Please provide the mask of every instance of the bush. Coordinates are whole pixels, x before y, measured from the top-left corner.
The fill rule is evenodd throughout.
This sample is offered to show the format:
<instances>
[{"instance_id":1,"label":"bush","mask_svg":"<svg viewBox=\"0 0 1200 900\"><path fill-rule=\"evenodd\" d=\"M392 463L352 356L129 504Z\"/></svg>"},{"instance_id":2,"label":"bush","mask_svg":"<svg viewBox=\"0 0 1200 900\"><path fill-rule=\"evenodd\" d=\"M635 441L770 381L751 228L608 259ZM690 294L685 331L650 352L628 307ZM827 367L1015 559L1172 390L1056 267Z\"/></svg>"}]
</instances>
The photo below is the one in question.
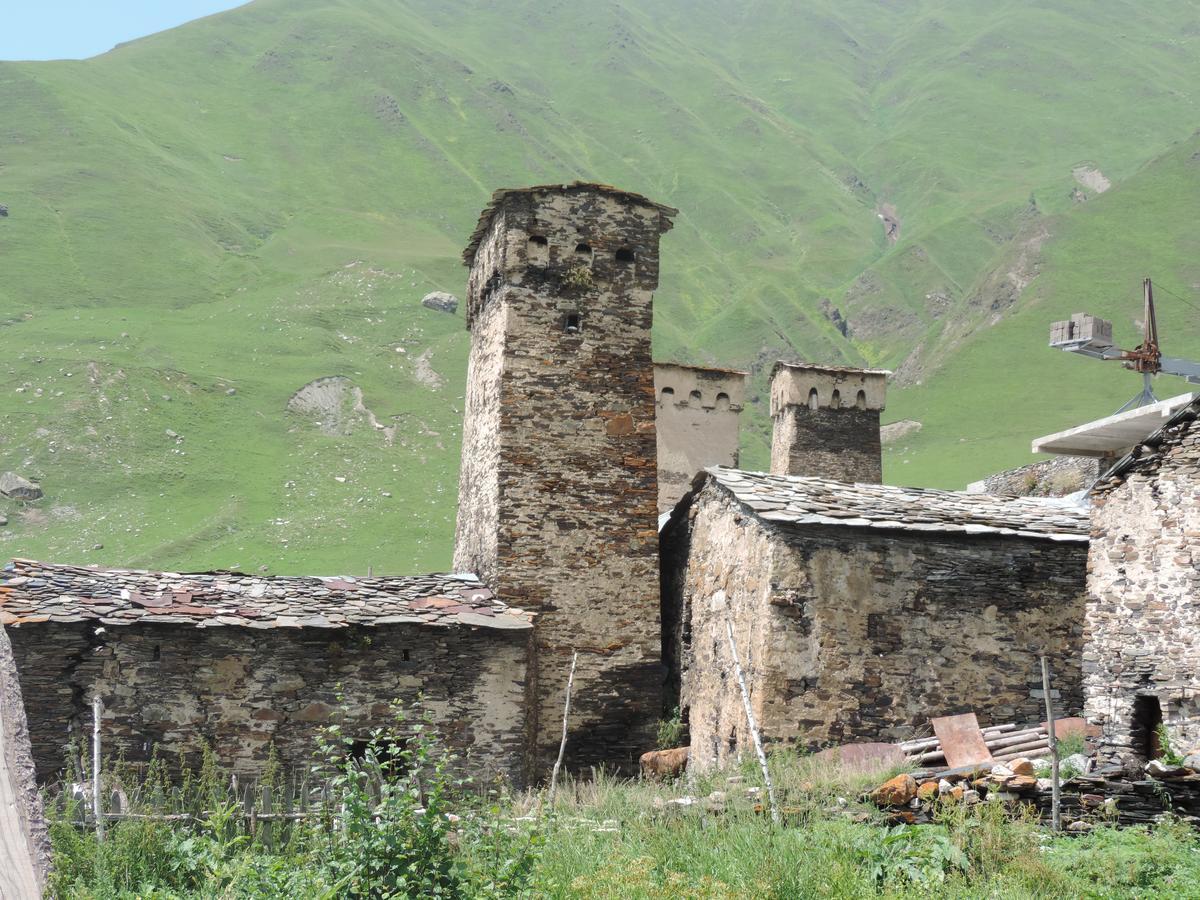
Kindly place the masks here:
<instances>
[{"instance_id":1,"label":"bush","mask_svg":"<svg viewBox=\"0 0 1200 900\"><path fill-rule=\"evenodd\" d=\"M685 735L685 728L681 717L680 710L676 707L668 719L660 719L657 726L656 741L657 748L661 750L672 749L681 746Z\"/></svg>"}]
</instances>

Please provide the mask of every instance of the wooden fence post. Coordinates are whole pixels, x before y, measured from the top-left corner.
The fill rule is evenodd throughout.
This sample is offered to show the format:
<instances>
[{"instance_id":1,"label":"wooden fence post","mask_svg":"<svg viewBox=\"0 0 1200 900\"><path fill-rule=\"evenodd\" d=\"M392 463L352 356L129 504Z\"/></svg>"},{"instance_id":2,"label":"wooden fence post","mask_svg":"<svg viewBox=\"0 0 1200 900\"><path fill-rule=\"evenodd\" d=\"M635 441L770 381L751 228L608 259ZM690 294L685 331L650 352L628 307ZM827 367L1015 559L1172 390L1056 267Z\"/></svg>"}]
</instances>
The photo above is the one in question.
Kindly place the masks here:
<instances>
[{"instance_id":1,"label":"wooden fence post","mask_svg":"<svg viewBox=\"0 0 1200 900\"><path fill-rule=\"evenodd\" d=\"M767 761L754 715L749 693L741 667L732 624L732 615L728 601L725 599L726 623L727 635L734 668L742 696L745 713L767 792L772 823L779 824L781 820Z\"/></svg>"},{"instance_id":2,"label":"wooden fence post","mask_svg":"<svg viewBox=\"0 0 1200 900\"><path fill-rule=\"evenodd\" d=\"M569 676L566 688L563 717L562 734L558 756L552 772L552 776L549 790L548 805L553 808L557 785L557 779L564 756L568 733L568 722L574 674L576 670L578 651L573 651Z\"/></svg>"},{"instance_id":3,"label":"wooden fence post","mask_svg":"<svg viewBox=\"0 0 1200 900\"><path fill-rule=\"evenodd\" d=\"M32 900L41 896L46 886L50 862L50 849L40 795L37 788L31 747L23 702L11 645L4 628L0 625L0 897Z\"/></svg>"},{"instance_id":4,"label":"wooden fence post","mask_svg":"<svg viewBox=\"0 0 1200 900\"><path fill-rule=\"evenodd\" d=\"M1051 695L1051 686L1048 659L1043 655L1040 660L1041 664L1043 687L1047 719L1047 727L1052 766L1052 830L1056 832L1060 830L1061 823L1060 804L1060 777L1059 756L1056 732L1056 727Z\"/></svg>"},{"instance_id":5,"label":"wooden fence post","mask_svg":"<svg viewBox=\"0 0 1200 900\"><path fill-rule=\"evenodd\" d=\"M101 731L102 701L98 694L93 697L92 710L93 724L92 760L93 792L92 801L96 832L98 841L103 842L105 835L105 827L102 796L101 762L102 758L101 745Z\"/></svg>"}]
</instances>

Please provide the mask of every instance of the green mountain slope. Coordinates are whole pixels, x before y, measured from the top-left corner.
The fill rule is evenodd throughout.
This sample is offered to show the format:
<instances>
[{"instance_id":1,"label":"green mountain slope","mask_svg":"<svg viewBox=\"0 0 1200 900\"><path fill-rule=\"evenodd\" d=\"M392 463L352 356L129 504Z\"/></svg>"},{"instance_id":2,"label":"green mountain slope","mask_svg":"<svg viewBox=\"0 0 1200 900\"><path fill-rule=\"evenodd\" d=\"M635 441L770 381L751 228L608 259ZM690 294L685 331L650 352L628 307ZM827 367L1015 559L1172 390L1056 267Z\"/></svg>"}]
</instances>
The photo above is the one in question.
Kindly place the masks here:
<instances>
[{"instance_id":1,"label":"green mountain slope","mask_svg":"<svg viewBox=\"0 0 1200 900\"><path fill-rule=\"evenodd\" d=\"M1192 3L1062 2L1049 9L1017 2L917 3L676 0L655 3L389 0L262 0L81 62L0 64L0 256L0 467L42 477L48 496L33 508L1 507L0 554L173 567L268 566L274 571L439 569L449 564L467 339L460 319L418 306L428 289L460 291L466 276L456 256L492 188L579 177L617 183L682 209L666 242L654 337L658 357L754 367L759 394L745 432L746 464L763 465L767 448L762 372L778 355L896 367L889 418L914 417L924 429L887 452L889 481L950 486L1026 459L1028 437L1116 407L1136 388L1129 378L1043 349L1048 319L1086 306L1128 323L1145 270L1186 291L1196 281L1187 222L1197 179L1182 149L1197 122L1200 16ZM1163 327L1174 353L1200 348L1196 323L1181 314ZM332 381L289 402L306 383Z\"/></svg>"}]
</instances>

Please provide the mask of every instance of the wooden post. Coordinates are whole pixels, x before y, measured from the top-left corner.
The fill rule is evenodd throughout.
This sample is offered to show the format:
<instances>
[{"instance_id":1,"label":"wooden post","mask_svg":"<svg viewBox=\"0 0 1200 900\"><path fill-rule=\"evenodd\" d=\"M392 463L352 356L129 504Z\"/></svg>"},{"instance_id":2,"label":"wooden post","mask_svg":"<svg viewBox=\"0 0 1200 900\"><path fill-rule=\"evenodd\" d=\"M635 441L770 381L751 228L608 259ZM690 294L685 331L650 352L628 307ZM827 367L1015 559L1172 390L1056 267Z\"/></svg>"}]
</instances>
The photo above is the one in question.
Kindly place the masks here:
<instances>
[{"instance_id":1,"label":"wooden post","mask_svg":"<svg viewBox=\"0 0 1200 900\"><path fill-rule=\"evenodd\" d=\"M1051 685L1048 661L1047 657L1043 655L1041 661L1042 677L1047 719L1047 727L1052 766L1052 829L1056 832L1060 830L1061 823L1060 814L1060 780L1059 757L1054 714L1051 695Z\"/></svg>"},{"instance_id":2,"label":"wooden post","mask_svg":"<svg viewBox=\"0 0 1200 900\"><path fill-rule=\"evenodd\" d=\"M564 757L568 731L568 720L574 676L577 664L578 652L574 650L565 696L562 730L559 752L553 769L548 799L548 805L553 806L556 790L558 774Z\"/></svg>"},{"instance_id":3,"label":"wooden post","mask_svg":"<svg viewBox=\"0 0 1200 900\"><path fill-rule=\"evenodd\" d=\"M11 646L4 628L0 625L0 897L32 900L42 896L49 872L50 848L41 802L35 779L35 771L24 706Z\"/></svg>"},{"instance_id":4,"label":"wooden post","mask_svg":"<svg viewBox=\"0 0 1200 900\"><path fill-rule=\"evenodd\" d=\"M777 825L780 821L780 816L766 758L753 712L748 690L741 667L732 625L732 617L726 600L726 622L728 639L735 672L741 691L745 712L767 791L772 821Z\"/></svg>"},{"instance_id":5,"label":"wooden post","mask_svg":"<svg viewBox=\"0 0 1200 900\"><path fill-rule=\"evenodd\" d=\"M101 726L102 704L101 699L98 694L93 697L93 741L92 752L93 790L93 812L97 837L98 841L103 842L105 834L105 827L101 788Z\"/></svg>"}]
</instances>

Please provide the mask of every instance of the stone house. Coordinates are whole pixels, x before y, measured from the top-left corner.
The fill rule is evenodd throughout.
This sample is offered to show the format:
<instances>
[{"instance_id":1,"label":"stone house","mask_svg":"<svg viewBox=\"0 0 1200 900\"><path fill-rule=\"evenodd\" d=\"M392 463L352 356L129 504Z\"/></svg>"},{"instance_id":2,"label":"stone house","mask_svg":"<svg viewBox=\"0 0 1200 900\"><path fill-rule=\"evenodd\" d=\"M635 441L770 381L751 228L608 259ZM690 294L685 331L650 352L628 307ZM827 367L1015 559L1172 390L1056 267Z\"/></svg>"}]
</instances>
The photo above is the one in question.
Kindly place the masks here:
<instances>
[{"instance_id":1,"label":"stone house","mask_svg":"<svg viewBox=\"0 0 1200 900\"><path fill-rule=\"evenodd\" d=\"M904 739L933 715L975 711L983 721L1039 721L1043 716L1039 655L1049 655L1055 675L1055 699L1062 714L1077 715L1083 703L1080 670L1087 528L1083 512L1039 501L714 469L701 476L663 530L663 585L664 656L691 734L691 763L702 769L726 763L750 746L741 695L735 680L725 628L732 626L759 726L766 742L810 749L841 742Z\"/></svg>"},{"instance_id":2,"label":"stone house","mask_svg":"<svg viewBox=\"0 0 1200 900\"><path fill-rule=\"evenodd\" d=\"M1200 423L1200 399L1193 399L1115 465L1092 490L1092 520L1086 617L1086 641L1083 658L1087 717L1102 728L1100 754L1110 762L1139 764L1161 752L1156 735L1157 725L1164 725L1172 748L1183 752L1200 745Z\"/></svg>"},{"instance_id":3,"label":"stone house","mask_svg":"<svg viewBox=\"0 0 1200 900\"><path fill-rule=\"evenodd\" d=\"M90 735L92 696L102 698L104 752L143 762L156 747L171 761L180 752L195 759L205 742L234 773L259 772L272 747L287 768L305 766L313 757L317 726L339 722L347 735L365 742L372 729L392 721L391 702L421 703L452 747L468 754L473 769L520 779L526 748L525 691L533 617L503 603L477 580L455 576L387 578L260 577L230 573L190 575L52 565L17 559L0 570L0 622L6 626L16 658L39 778L62 769L70 742Z\"/></svg>"}]
</instances>

